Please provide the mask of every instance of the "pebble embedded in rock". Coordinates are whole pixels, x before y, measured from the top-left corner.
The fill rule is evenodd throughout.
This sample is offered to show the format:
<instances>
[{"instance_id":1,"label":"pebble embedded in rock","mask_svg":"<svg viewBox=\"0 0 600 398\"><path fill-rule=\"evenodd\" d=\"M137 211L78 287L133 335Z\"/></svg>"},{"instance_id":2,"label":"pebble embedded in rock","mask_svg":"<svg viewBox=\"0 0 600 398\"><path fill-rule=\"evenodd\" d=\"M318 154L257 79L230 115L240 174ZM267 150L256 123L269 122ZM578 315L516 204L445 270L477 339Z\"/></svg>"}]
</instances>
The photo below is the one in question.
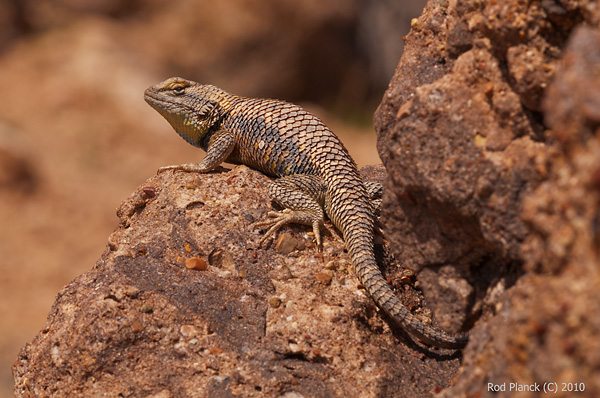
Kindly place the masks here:
<instances>
[{"instance_id":1,"label":"pebble embedded in rock","mask_svg":"<svg viewBox=\"0 0 600 398\"><path fill-rule=\"evenodd\" d=\"M325 285L330 285L332 280L332 276L328 273L322 272L324 273L320 273L316 274L316 278L317 280Z\"/></svg>"},{"instance_id":2,"label":"pebble embedded in rock","mask_svg":"<svg viewBox=\"0 0 600 398\"><path fill-rule=\"evenodd\" d=\"M153 313L153 308L150 304L146 303L145 303L140 307L139 311L143 313Z\"/></svg>"},{"instance_id":3,"label":"pebble embedded in rock","mask_svg":"<svg viewBox=\"0 0 600 398\"><path fill-rule=\"evenodd\" d=\"M298 246L298 240L289 233L284 233L279 236L276 247L276 249L280 252L284 254L288 254L294 251Z\"/></svg>"},{"instance_id":4,"label":"pebble embedded in rock","mask_svg":"<svg viewBox=\"0 0 600 398\"><path fill-rule=\"evenodd\" d=\"M135 320L131 325L131 328L134 333L139 333L143 331L144 330L143 326L139 320Z\"/></svg>"},{"instance_id":5,"label":"pebble embedded in rock","mask_svg":"<svg viewBox=\"0 0 600 398\"><path fill-rule=\"evenodd\" d=\"M270 307L275 308L279 308L282 302L280 298L278 297L271 297L273 298L269 299L269 303Z\"/></svg>"},{"instance_id":6,"label":"pebble embedded in rock","mask_svg":"<svg viewBox=\"0 0 600 398\"><path fill-rule=\"evenodd\" d=\"M208 269L208 265L202 258L198 257L192 257L185 260L185 267L189 269L199 270L204 271Z\"/></svg>"}]
</instances>

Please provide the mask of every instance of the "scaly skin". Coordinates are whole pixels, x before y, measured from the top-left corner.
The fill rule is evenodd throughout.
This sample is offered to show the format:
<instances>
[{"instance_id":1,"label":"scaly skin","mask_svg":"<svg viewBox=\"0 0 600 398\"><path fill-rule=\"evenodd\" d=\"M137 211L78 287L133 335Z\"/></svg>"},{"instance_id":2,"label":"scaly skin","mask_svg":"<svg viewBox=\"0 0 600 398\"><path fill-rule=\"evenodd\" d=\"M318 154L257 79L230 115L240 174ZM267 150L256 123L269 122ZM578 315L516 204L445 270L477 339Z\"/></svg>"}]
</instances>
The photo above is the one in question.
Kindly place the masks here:
<instances>
[{"instance_id":1,"label":"scaly skin","mask_svg":"<svg viewBox=\"0 0 600 398\"><path fill-rule=\"evenodd\" d=\"M372 198L381 187L373 184L365 185L355 163L339 139L316 117L298 106L277 100L245 98L230 94L210 85L205 85L179 78L171 78L146 90L144 99L167 120L182 138L207 152L205 158L199 163L163 167L158 171L175 170L204 173L214 169L223 161L250 166L273 178L269 188L269 196L287 210L269 214L271 218L257 225L271 227L262 239L261 244L280 227L288 223L300 223L313 226L317 244L321 243L320 232L325 213L343 236L356 274L378 306L406 330L428 344L445 348L462 348L467 342L467 335L451 336L418 320L396 297L377 266L373 250L373 234L375 215L378 210Z\"/></svg>"}]
</instances>

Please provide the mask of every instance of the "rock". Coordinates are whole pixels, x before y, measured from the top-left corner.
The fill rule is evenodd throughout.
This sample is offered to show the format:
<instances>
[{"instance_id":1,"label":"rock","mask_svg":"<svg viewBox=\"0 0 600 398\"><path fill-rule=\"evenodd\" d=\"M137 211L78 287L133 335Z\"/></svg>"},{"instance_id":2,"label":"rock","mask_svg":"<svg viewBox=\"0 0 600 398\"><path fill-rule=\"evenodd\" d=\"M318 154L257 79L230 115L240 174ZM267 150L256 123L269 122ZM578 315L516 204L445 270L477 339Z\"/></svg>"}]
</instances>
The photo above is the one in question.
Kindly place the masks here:
<instances>
[{"instance_id":1,"label":"rock","mask_svg":"<svg viewBox=\"0 0 600 398\"><path fill-rule=\"evenodd\" d=\"M294 238L291 234L287 233L282 233L277 240L276 249L283 254L289 254L298 248L302 245L298 239Z\"/></svg>"},{"instance_id":2,"label":"rock","mask_svg":"<svg viewBox=\"0 0 600 398\"><path fill-rule=\"evenodd\" d=\"M265 176L242 165L232 170L201 175L166 172L145 181L119 208L120 227L110 236L108 246L94 268L75 279L60 292L42 331L22 349L14 368L16 397L43 396L63 397L82 396L303 396L307 397L356 396L420 397L449 386L459 364L459 357L415 343L377 311L371 299L358 289L358 280L346 271L322 270L327 263L349 264L343 243L325 234L323 253L309 247L292 255L281 254L274 247L256 248L261 234L252 227L257 219L247 216L247 209L254 209L258 219L266 216L269 209ZM422 296L405 284L397 294L418 313ZM201 272L186 268L186 258L208 259L212 266ZM310 227L292 226L281 230L300 240L309 240L305 233ZM382 167L364 170L367 175L383 178ZM154 187L153 195L147 195L147 187Z\"/></svg>"},{"instance_id":3,"label":"rock","mask_svg":"<svg viewBox=\"0 0 600 398\"><path fill-rule=\"evenodd\" d=\"M533 115L523 107L521 96L512 87L505 74L506 61L496 55L505 47L512 49L510 39L520 46L522 39L503 30L503 25L493 30L485 16L493 10L479 11L473 2L430 2L408 37L406 50L382 102L375 115L379 151L390 174L389 187L384 198L384 218L388 219L387 234L397 247L404 247L401 260L412 268L419 269L427 265L451 263L464 266L480 261L491 253L509 261L518 257L519 245L528 230L517 215L523 194L533 189L543 177L543 165L536 156L543 147L541 115ZM558 57L547 56L542 60L549 65L558 62ZM503 2L503 6L517 8L517 2ZM546 80L538 84L548 84L550 76L546 76ZM533 25L544 22L534 19ZM560 52L555 45L552 51Z\"/></svg>"},{"instance_id":4,"label":"rock","mask_svg":"<svg viewBox=\"0 0 600 398\"><path fill-rule=\"evenodd\" d=\"M326 272L322 272L315 275L315 276L318 281L325 285L330 285L332 281L332 275Z\"/></svg>"},{"instance_id":5,"label":"rock","mask_svg":"<svg viewBox=\"0 0 600 398\"><path fill-rule=\"evenodd\" d=\"M501 278L512 284L519 273L512 264L520 261L521 245L529 230L520 215L524 197L531 192L547 177L548 167L544 153L548 148L542 114L538 112L541 94L549 84L559 60L564 39L573 25L563 21L556 30L551 28L548 15L539 3L529 5L515 1L487 4L480 9L477 2L437 2L431 1L407 38L406 50L374 119L378 135L378 147L390 176L384 198L382 218L386 220L384 228L401 263L416 271L448 265L453 266L475 289L471 308L464 309L460 317L470 322L482 304L487 288ZM579 8L570 6L563 16L553 15L552 23L581 14L590 22L598 19L590 2L582 2ZM437 295L426 291L428 298Z\"/></svg>"},{"instance_id":6,"label":"rock","mask_svg":"<svg viewBox=\"0 0 600 398\"><path fill-rule=\"evenodd\" d=\"M208 265L202 258L198 257L192 257L185 260L185 267L188 269L192 269L204 271L208 269Z\"/></svg>"},{"instance_id":7,"label":"rock","mask_svg":"<svg viewBox=\"0 0 600 398\"><path fill-rule=\"evenodd\" d=\"M600 11L594 1L510 2L430 1L408 36L404 54L375 117L379 151L388 172L383 202L383 228L398 261L417 272L417 279L438 322L450 330L471 329L461 368L451 387L440 392L442 397L473 396L515 396L515 388L555 383L564 396L594 397L600 394L599 342L600 338L600 240L599 236L600 170L600 74Z\"/></svg>"}]
</instances>

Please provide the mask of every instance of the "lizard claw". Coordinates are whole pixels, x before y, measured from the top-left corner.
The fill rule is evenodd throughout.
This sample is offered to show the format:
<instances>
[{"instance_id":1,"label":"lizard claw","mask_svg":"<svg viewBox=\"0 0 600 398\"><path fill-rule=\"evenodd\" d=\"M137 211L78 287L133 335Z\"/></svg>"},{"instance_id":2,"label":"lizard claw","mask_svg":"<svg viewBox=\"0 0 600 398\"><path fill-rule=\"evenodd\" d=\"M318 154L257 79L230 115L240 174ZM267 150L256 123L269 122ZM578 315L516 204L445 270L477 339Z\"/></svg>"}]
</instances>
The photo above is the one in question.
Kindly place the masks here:
<instances>
[{"instance_id":1,"label":"lizard claw","mask_svg":"<svg viewBox=\"0 0 600 398\"><path fill-rule=\"evenodd\" d=\"M271 237L283 226L291 222L289 214L291 212L288 208L280 212L269 211L267 214L268 219L263 220L258 222L253 225L253 228L269 227L268 231L266 232L260 240L258 246L261 247L267 239Z\"/></svg>"},{"instance_id":2,"label":"lizard claw","mask_svg":"<svg viewBox=\"0 0 600 398\"><path fill-rule=\"evenodd\" d=\"M263 245L263 243L282 227L291 223L297 223L307 225L312 225L315 238L318 246L321 247L321 236L320 234L321 220L316 219L306 212L298 211L293 211L289 209L284 209L282 212L276 212L270 211L267 215L269 218L254 224L253 228L268 227L270 228L259 241L259 247Z\"/></svg>"},{"instance_id":3,"label":"lizard claw","mask_svg":"<svg viewBox=\"0 0 600 398\"><path fill-rule=\"evenodd\" d=\"M178 166L176 165L172 165L170 166L165 166L161 167L157 170L157 174L160 174L166 171L171 170L176 170Z\"/></svg>"},{"instance_id":4,"label":"lizard claw","mask_svg":"<svg viewBox=\"0 0 600 398\"><path fill-rule=\"evenodd\" d=\"M191 163L187 164L171 165L158 168L157 174L159 174L169 170L189 172L205 173L211 171L213 168L205 166L201 163Z\"/></svg>"}]
</instances>

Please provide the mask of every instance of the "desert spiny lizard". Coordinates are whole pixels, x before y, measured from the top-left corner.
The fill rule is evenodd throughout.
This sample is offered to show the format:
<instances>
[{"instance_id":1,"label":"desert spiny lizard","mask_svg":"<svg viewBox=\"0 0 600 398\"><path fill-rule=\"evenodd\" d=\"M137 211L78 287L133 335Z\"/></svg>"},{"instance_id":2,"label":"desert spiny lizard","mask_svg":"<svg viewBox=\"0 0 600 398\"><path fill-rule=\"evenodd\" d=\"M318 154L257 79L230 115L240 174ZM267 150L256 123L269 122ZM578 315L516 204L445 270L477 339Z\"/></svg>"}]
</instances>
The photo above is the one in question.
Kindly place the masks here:
<instances>
[{"instance_id":1,"label":"desert spiny lizard","mask_svg":"<svg viewBox=\"0 0 600 398\"><path fill-rule=\"evenodd\" d=\"M245 98L228 93L218 88L175 77L145 90L145 100L167 120L181 137L191 144L206 150L206 156L198 164L185 164L163 167L158 171L175 170L203 173L211 171L223 162L247 165L273 178L269 187L269 196L286 210L278 213L269 213L270 218L257 225L271 227L261 240L261 244L279 228L288 223L299 223L312 226L317 244L321 243L320 232L325 214L342 234L355 272L376 304L407 331L430 345L447 348L462 348L467 342L467 335L451 336L441 330L425 324L418 319L398 300L377 266L373 244L375 216L378 209L373 198L382 191L379 184L365 184L354 161L336 135L318 118L302 108L293 104L277 100Z\"/></svg>"}]
</instances>

